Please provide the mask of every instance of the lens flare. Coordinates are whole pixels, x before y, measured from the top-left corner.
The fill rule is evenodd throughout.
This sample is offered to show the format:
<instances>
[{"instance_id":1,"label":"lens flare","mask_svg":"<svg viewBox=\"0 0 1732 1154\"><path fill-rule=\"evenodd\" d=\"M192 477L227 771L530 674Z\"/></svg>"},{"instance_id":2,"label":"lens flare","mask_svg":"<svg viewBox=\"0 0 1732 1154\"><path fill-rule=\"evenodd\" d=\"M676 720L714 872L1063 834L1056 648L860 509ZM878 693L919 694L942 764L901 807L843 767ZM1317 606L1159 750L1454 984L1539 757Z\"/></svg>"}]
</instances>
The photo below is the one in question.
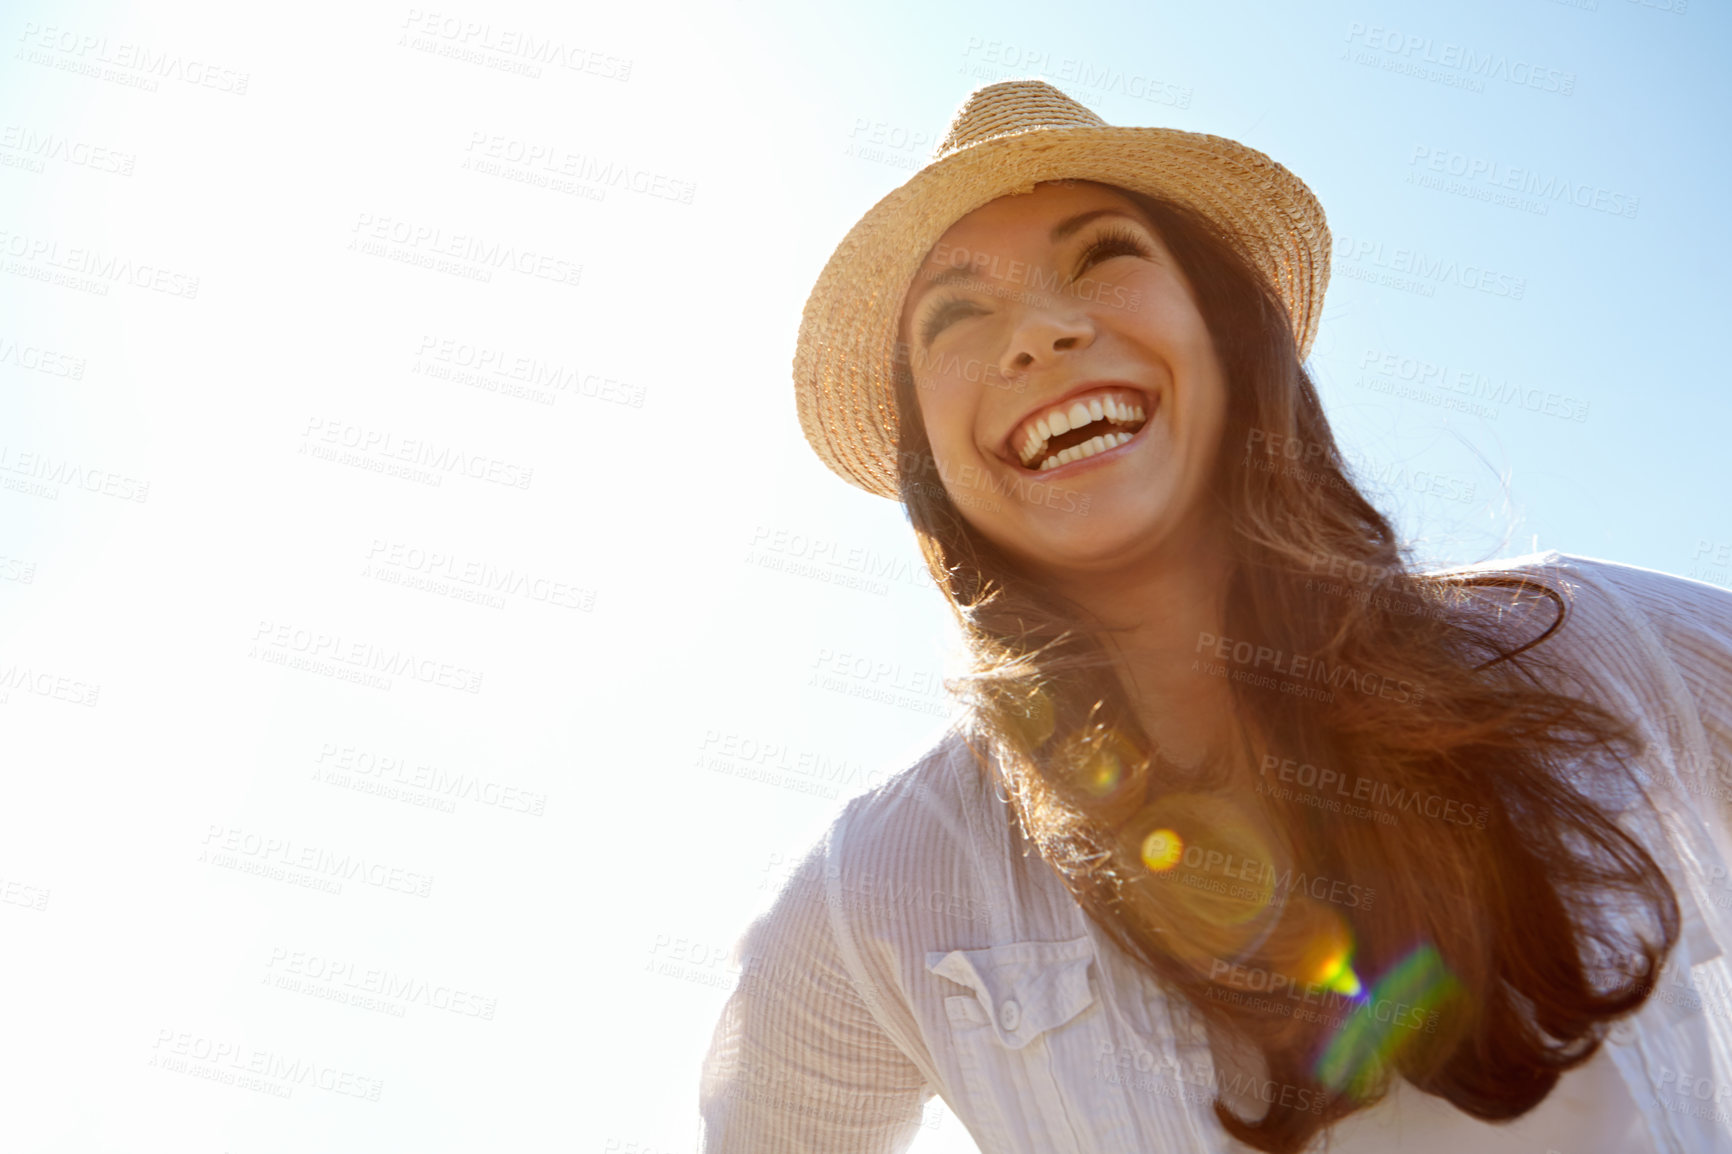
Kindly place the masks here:
<instances>
[{"instance_id":1,"label":"lens flare","mask_svg":"<svg viewBox=\"0 0 1732 1154\"><path fill-rule=\"evenodd\" d=\"M1243 800L1223 793L1179 791L1160 794L1140 804L1116 832L1113 851L1124 871L1118 894L1147 924L1165 927L1168 947L1177 959L1203 974L1224 959L1231 963L1251 955L1283 919L1285 906L1276 899L1283 873L1269 838Z\"/></svg>"},{"instance_id":2,"label":"lens flare","mask_svg":"<svg viewBox=\"0 0 1732 1154\"><path fill-rule=\"evenodd\" d=\"M1318 1057L1313 1073L1317 1080L1335 1093L1344 1093L1360 1101L1368 1098L1391 1062L1427 1028L1433 1011L1459 994L1461 987L1434 947L1426 942L1391 967L1373 986L1369 993L1357 996L1355 1010L1344 1019Z\"/></svg>"},{"instance_id":3,"label":"lens flare","mask_svg":"<svg viewBox=\"0 0 1732 1154\"><path fill-rule=\"evenodd\" d=\"M1170 869L1180 861L1184 848L1183 839L1174 830L1163 828L1151 832L1144 840L1142 846L1142 859L1147 868L1155 872L1163 872Z\"/></svg>"},{"instance_id":4,"label":"lens flare","mask_svg":"<svg viewBox=\"0 0 1732 1154\"><path fill-rule=\"evenodd\" d=\"M1082 776L1082 783L1085 789L1096 798L1107 797L1117 790L1123 780L1124 768L1120 757L1111 748L1103 748L1088 766Z\"/></svg>"},{"instance_id":5,"label":"lens flare","mask_svg":"<svg viewBox=\"0 0 1732 1154\"><path fill-rule=\"evenodd\" d=\"M1115 826L1130 820L1143 803L1148 779L1148 760L1118 728L1096 723L1064 735L1049 762L1049 774L1071 799L1093 817Z\"/></svg>"},{"instance_id":6,"label":"lens flare","mask_svg":"<svg viewBox=\"0 0 1732 1154\"><path fill-rule=\"evenodd\" d=\"M1055 728L1055 712L1050 696L1038 686L1024 686L1020 695L1008 693L1004 703L1016 728L1031 749L1037 748L1050 738Z\"/></svg>"},{"instance_id":7,"label":"lens flare","mask_svg":"<svg viewBox=\"0 0 1732 1154\"><path fill-rule=\"evenodd\" d=\"M1351 998L1360 994L1364 988L1352 965L1354 946L1352 932L1343 917L1333 911L1326 927L1312 939L1302 959L1299 975L1308 983Z\"/></svg>"}]
</instances>

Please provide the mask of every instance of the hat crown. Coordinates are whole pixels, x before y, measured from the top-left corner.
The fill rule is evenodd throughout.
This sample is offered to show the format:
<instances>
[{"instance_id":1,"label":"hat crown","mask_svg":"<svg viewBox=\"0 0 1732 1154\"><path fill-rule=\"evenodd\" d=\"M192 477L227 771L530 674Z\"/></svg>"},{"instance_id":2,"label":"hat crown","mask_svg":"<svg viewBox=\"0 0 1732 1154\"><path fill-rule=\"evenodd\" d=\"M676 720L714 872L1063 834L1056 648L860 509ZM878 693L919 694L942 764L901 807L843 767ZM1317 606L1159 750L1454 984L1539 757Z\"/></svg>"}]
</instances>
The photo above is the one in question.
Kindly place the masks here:
<instances>
[{"instance_id":1,"label":"hat crown","mask_svg":"<svg viewBox=\"0 0 1732 1154\"><path fill-rule=\"evenodd\" d=\"M982 87L969 95L953 120L947 134L934 155L936 159L987 140L1040 128L1103 127L1107 124L1101 117L1044 81L1001 81Z\"/></svg>"}]
</instances>

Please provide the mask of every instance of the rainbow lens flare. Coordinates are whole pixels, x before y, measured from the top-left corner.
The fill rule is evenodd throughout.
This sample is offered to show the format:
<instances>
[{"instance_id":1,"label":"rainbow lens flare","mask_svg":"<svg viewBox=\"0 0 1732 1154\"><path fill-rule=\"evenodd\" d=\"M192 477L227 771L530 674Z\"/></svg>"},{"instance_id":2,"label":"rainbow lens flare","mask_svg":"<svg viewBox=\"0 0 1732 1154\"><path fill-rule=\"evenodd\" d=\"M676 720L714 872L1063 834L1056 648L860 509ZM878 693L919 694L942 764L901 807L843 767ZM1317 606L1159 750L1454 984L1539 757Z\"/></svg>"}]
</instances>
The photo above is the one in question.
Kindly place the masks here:
<instances>
[{"instance_id":1,"label":"rainbow lens flare","mask_svg":"<svg viewBox=\"0 0 1732 1154\"><path fill-rule=\"evenodd\" d=\"M1326 989L1349 998L1357 997L1363 991L1363 985L1352 966L1354 948L1351 930L1337 913L1331 921L1329 930L1314 939L1301 964L1301 974L1308 984Z\"/></svg>"},{"instance_id":2,"label":"rainbow lens flare","mask_svg":"<svg viewBox=\"0 0 1732 1154\"><path fill-rule=\"evenodd\" d=\"M1342 1022L1317 1059L1312 1074L1334 1093L1344 1093L1358 1100L1367 1099L1389 1065L1429 1024L1430 1013L1460 992L1460 984L1444 964L1437 950L1428 943L1417 947L1388 970L1369 991L1355 998L1356 1007Z\"/></svg>"}]
</instances>

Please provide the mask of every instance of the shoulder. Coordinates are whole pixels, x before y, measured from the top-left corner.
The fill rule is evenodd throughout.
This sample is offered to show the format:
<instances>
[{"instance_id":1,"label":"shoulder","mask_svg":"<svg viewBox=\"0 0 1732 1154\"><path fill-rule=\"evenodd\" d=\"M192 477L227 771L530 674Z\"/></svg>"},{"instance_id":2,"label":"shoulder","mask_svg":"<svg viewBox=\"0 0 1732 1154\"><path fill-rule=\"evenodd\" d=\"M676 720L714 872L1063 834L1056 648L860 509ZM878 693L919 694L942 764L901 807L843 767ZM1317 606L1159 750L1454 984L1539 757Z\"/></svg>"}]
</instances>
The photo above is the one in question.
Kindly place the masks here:
<instances>
[{"instance_id":1,"label":"shoulder","mask_svg":"<svg viewBox=\"0 0 1732 1154\"><path fill-rule=\"evenodd\" d=\"M963 816L981 783L972 750L954 725L913 763L847 803L832 829L852 838L877 840L955 834L958 819Z\"/></svg>"},{"instance_id":2,"label":"shoulder","mask_svg":"<svg viewBox=\"0 0 1732 1154\"><path fill-rule=\"evenodd\" d=\"M1732 590L1692 578L1609 560L1566 554L1554 554L1576 577L1595 583L1619 596L1632 608L1639 610L1657 626L1667 628L1679 623L1714 628L1725 628L1732 623Z\"/></svg>"},{"instance_id":3,"label":"shoulder","mask_svg":"<svg viewBox=\"0 0 1732 1154\"><path fill-rule=\"evenodd\" d=\"M956 883L972 864L979 826L984 814L982 790L987 789L971 749L955 726L910 766L848 803L828 834L828 879L856 892L874 888L888 893L898 883Z\"/></svg>"},{"instance_id":4,"label":"shoulder","mask_svg":"<svg viewBox=\"0 0 1732 1154\"><path fill-rule=\"evenodd\" d=\"M1663 571L1553 549L1520 556L1424 570L1426 576L1481 575L1520 575L1534 578L1553 587L1586 586L1598 592L1630 601L1639 607L1697 603L1732 607L1732 590Z\"/></svg>"},{"instance_id":5,"label":"shoulder","mask_svg":"<svg viewBox=\"0 0 1732 1154\"><path fill-rule=\"evenodd\" d=\"M928 943L989 925L989 879L981 865L993 800L963 737L953 728L911 764L847 803L787 878L771 907L762 916L764 934L817 934L833 941L857 972L865 969L854 955L858 943L876 940L925 949Z\"/></svg>"},{"instance_id":6,"label":"shoulder","mask_svg":"<svg viewBox=\"0 0 1732 1154\"><path fill-rule=\"evenodd\" d=\"M989 940L998 907L1006 900L1002 837L995 840L996 822L1004 817L965 738L954 727L909 768L850 803L832 825L826 840L825 895L838 939L861 948L863 972L883 986L903 986L922 970L927 950Z\"/></svg>"},{"instance_id":7,"label":"shoulder","mask_svg":"<svg viewBox=\"0 0 1732 1154\"><path fill-rule=\"evenodd\" d=\"M1639 635L1669 678L1677 678L1673 698L1689 697L1721 753L1732 752L1732 589L1656 570L1602 560L1570 557L1575 569L1621 604L1635 634ZM1637 641L1607 636L1603 641L1609 649L1637 645Z\"/></svg>"},{"instance_id":8,"label":"shoulder","mask_svg":"<svg viewBox=\"0 0 1732 1154\"><path fill-rule=\"evenodd\" d=\"M1530 577L1558 593L1567 608L1562 630L1544 647L1568 655L1571 664L1601 684L1618 686L1627 701L1660 714L1699 713L1707 726L1725 730L1732 739L1732 589L1642 566L1555 551L1431 572L1430 576L1480 572Z\"/></svg>"},{"instance_id":9,"label":"shoulder","mask_svg":"<svg viewBox=\"0 0 1732 1154\"><path fill-rule=\"evenodd\" d=\"M1551 550L1521 556L1427 570L1424 575L1434 577L1525 578L1555 591L1566 604L1572 633L1600 632L1609 628L1640 629L1650 626L1662 632L1683 629L1732 630L1732 590L1657 570L1600 558Z\"/></svg>"},{"instance_id":10,"label":"shoulder","mask_svg":"<svg viewBox=\"0 0 1732 1154\"><path fill-rule=\"evenodd\" d=\"M924 921L945 915L948 894L965 890L972 910L973 890L958 878L973 874L966 864L973 860L965 791L968 750L953 730L910 765L848 802L788 874L774 900L749 927L739 946L742 957L758 958L791 971L815 971L823 981L835 983L844 979L877 1011L883 1008L879 993L895 985L893 975L877 972L875 950L861 948L873 941L919 937L922 949L931 931Z\"/></svg>"},{"instance_id":11,"label":"shoulder","mask_svg":"<svg viewBox=\"0 0 1732 1154\"><path fill-rule=\"evenodd\" d=\"M981 836L990 799L967 744L954 729L906 769L846 804L814 854L822 859L806 879L819 893L840 967L882 1028L916 1064L936 1078L925 1036L932 1008L922 996L932 980L926 969L930 952L988 940L998 890L982 867Z\"/></svg>"}]
</instances>

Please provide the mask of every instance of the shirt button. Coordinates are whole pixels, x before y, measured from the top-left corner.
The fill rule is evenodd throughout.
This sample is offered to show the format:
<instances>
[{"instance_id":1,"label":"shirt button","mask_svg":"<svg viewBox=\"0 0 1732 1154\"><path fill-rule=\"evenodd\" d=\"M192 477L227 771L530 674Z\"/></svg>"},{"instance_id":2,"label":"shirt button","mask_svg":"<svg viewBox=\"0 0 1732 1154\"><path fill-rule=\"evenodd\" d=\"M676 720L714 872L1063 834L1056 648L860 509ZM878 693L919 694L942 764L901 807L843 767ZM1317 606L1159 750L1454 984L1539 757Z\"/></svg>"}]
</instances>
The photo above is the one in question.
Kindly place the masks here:
<instances>
[{"instance_id":1,"label":"shirt button","mask_svg":"<svg viewBox=\"0 0 1732 1154\"><path fill-rule=\"evenodd\" d=\"M1013 998L1003 1002L1000 1007L999 1018L1001 1027L1008 1032L1015 1032L1020 1022L1020 1006Z\"/></svg>"}]
</instances>

